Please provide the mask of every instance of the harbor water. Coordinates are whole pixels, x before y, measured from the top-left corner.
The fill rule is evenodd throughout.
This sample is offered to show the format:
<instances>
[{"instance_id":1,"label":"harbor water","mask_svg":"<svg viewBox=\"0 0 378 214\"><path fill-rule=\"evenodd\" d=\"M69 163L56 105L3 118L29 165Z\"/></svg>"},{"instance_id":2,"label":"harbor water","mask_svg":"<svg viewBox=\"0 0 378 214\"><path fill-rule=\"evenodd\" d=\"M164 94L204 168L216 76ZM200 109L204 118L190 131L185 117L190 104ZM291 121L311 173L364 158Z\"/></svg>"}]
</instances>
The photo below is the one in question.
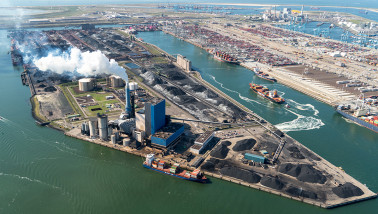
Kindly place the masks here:
<instances>
[{"instance_id":1,"label":"harbor water","mask_svg":"<svg viewBox=\"0 0 378 214\"><path fill-rule=\"evenodd\" d=\"M5 31L0 31L0 96L1 100L0 111L0 157L0 213L14 214L25 213L190 213L196 212L207 213L354 213L373 213L378 207L378 200L372 200L331 210L327 210L214 178L210 178L213 183L204 185L175 178L148 170L142 167L142 158L65 136L62 132L45 127L36 126L31 114L29 87L22 86L20 78L21 68L13 68L9 53L10 43ZM146 41L154 44L171 54L181 54L189 58L205 80L217 87L270 122L287 131L293 137L337 166L341 166L351 175L376 192L378 191L378 168L376 164L378 160L378 135L364 128L348 122L334 112L332 108L307 96L282 85L269 83L255 77L252 72L240 66L226 64L216 61L204 51L192 45L161 32L147 32L137 35ZM291 105L290 109L270 103L251 92L247 83L252 81L263 84L278 91Z\"/></svg>"}]
</instances>

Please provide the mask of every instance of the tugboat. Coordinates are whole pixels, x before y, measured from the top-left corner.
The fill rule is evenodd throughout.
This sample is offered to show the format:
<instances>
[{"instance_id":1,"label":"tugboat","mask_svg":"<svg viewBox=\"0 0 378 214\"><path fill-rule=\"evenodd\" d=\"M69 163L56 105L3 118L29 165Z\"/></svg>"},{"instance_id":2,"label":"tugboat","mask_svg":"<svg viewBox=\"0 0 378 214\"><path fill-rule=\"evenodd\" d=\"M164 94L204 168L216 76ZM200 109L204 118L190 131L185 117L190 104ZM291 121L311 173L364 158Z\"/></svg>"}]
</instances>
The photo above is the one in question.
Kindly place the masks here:
<instances>
[{"instance_id":1,"label":"tugboat","mask_svg":"<svg viewBox=\"0 0 378 214\"><path fill-rule=\"evenodd\" d=\"M277 82L277 80L275 78L271 77L267 74L261 71L260 70L258 67L255 67L253 70L256 75L261 78L272 82Z\"/></svg>"},{"instance_id":2,"label":"tugboat","mask_svg":"<svg viewBox=\"0 0 378 214\"><path fill-rule=\"evenodd\" d=\"M263 86L257 84L251 83L250 84L250 88L255 92L262 97L271 101L278 104L281 104L285 102L285 100L278 95L276 90L271 91L267 88Z\"/></svg>"},{"instance_id":3,"label":"tugboat","mask_svg":"<svg viewBox=\"0 0 378 214\"><path fill-rule=\"evenodd\" d=\"M169 175L186 180L202 183L206 183L209 181L201 171L197 169L191 172L186 170L181 169L178 163L171 165L162 160L156 160L154 154L149 154L146 156L146 160L143 164L144 167L161 173Z\"/></svg>"}]
</instances>

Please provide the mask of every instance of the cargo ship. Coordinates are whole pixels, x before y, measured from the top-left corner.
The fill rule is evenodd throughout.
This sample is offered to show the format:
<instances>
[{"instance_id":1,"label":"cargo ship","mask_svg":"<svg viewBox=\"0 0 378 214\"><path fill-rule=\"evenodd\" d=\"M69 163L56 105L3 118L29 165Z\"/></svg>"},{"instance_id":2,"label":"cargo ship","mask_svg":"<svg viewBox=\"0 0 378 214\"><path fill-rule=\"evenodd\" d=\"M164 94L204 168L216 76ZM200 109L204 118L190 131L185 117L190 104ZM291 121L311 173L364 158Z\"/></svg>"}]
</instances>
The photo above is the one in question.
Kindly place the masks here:
<instances>
[{"instance_id":1,"label":"cargo ship","mask_svg":"<svg viewBox=\"0 0 378 214\"><path fill-rule=\"evenodd\" d=\"M172 165L170 165L166 163L162 160L156 160L154 156L154 154L149 154L146 156L146 160L143 164L144 167L158 172L172 176L186 180L202 183L206 183L209 181L201 171L197 169L191 172L186 170L181 169L178 163L176 163Z\"/></svg>"},{"instance_id":2,"label":"cargo ship","mask_svg":"<svg viewBox=\"0 0 378 214\"><path fill-rule=\"evenodd\" d=\"M239 64L238 60L235 58L231 56L230 55L220 51L213 51L214 58L219 61L223 62L227 62L233 64Z\"/></svg>"},{"instance_id":3,"label":"cargo ship","mask_svg":"<svg viewBox=\"0 0 378 214\"><path fill-rule=\"evenodd\" d=\"M266 99L267 99L275 103L280 104L284 103L286 101L278 95L276 90L271 91L267 88L263 86L251 83L250 84L250 88L259 95Z\"/></svg>"},{"instance_id":4,"label":"cargo ship","mask_svg":"<svg viewBox=\"0 0 378 214\"><path fill-rule=\"evenodd\" d=\"M260 70L258 67L255 67L253 70L256 75L261 78L272 82L277 82L277 80L275 78L271 77L267 74L261 71Z\"/></svg>"},{"instance_id":5,"label":"cargo ship","mask_svg":"<svg viewBox=\"0 0 378 214\"><path fill-rule=\"evenodd\" d=\"M338 113L357 124L367 128L373 131L378 133L378 116L376 115L370 114L369 110L368 109L363 107L364 106L358 107L354 108L356 109L351 108L351 105L337 105L335 109Z\"/></svg>"}]
</instances>

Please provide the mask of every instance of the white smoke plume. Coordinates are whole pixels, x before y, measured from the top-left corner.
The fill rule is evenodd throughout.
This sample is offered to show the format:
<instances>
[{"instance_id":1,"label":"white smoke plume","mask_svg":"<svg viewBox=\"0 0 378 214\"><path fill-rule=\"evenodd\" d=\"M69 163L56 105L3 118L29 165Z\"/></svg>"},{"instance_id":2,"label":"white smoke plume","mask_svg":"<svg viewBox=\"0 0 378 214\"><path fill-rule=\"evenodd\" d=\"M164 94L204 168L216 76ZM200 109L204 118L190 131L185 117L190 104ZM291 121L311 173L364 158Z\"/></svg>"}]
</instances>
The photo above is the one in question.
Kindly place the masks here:
<instances>
[{"instance_id":1,"label":"white smoke plume","mask_svg":"<svg viewBox=\"0 0 378 214\"><path fill-rule=\"evenodd\" d=\"M34 64L42 71L50 71L56 73L61 74L69 72L73 74L73 75L94 76L101 74L114 74L119 76L127 82L128 82L128 77L126 73L124 68L120 67L117 62L113 59L109 60L101 51L89 52L82 52L77 48L72 48L67 51L62 53L50 52L48 56L44 57L34 60Z\"/></svg>"}]
</instances>

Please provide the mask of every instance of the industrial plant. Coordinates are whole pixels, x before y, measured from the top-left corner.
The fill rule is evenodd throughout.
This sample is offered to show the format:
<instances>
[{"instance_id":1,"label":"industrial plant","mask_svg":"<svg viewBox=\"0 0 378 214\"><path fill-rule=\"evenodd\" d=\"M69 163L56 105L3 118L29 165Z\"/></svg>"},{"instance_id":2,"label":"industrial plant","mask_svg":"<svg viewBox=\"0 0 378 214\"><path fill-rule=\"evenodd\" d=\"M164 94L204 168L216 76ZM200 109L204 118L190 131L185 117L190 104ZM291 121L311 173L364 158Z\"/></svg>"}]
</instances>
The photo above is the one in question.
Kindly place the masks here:
<instances>
[{"instance_id":1,"label":"industrial plant","mask_svg":"<svg viewBox=\"0 0 378 214\"><path fill-rule=\"evenodd\" d=\"M261 16L225 19L226 14L203 12L210 7L199 6L183 12L184 18L160 16L153 18L142 16L93 12L92 15L117 22L133 17L144 21L117 27L99 27L94 25L95 18L84 16L50 20L29 20L28 25L87 22L80 28L38 31L16 30L10 32L12 65L23 70L21 77L22 83L30 88L33 114L39 125L52 127L62 131L68 136L143 157L144 161L141 166L163 174L195 182L206 183L213 179L220 179L325 208L331 208L377 197L375 193L339 168L333 165L272 124L225 93L236 93L240 99L250 103L269 102L269 108L290 110L290 105L278 105L286 102L275 88L279 81L331 105L352 98L364 90L369 95L373 95L376 90L374 79L360 73L361 65L373 67L377 59L369 47L334 41L324 37L306 34L300 30L313 15L287 8L280 11L275 8L266 9ZM172 55L138 37L138 32L154 31L178 38L203 49L203 55L220 63L227 63L235 67L240 65L250 69L250 74L270 83L269 87L255 84L245 85L245 91L256 93L259 97L243 97L241 93L226 88L214 78L219 87L210 84L191 60L182 54ZM189 8L159 5L159 12L167 9L184 10ZM348 56L354 61L344 62L337 59ZM375 117L364 117L365 122L374 123ZM346 106L338 106L340 113L349 111ZM201 11L205 16L201 18L192 15ZM345 68L355 68L346 74ZM372 97L371 107L377 99ZM338 68L330 73L329 68ZM352 81L357 75L360 80ZM231 71L227 75L237 75Z\"/></svg>"}]
</instances>

